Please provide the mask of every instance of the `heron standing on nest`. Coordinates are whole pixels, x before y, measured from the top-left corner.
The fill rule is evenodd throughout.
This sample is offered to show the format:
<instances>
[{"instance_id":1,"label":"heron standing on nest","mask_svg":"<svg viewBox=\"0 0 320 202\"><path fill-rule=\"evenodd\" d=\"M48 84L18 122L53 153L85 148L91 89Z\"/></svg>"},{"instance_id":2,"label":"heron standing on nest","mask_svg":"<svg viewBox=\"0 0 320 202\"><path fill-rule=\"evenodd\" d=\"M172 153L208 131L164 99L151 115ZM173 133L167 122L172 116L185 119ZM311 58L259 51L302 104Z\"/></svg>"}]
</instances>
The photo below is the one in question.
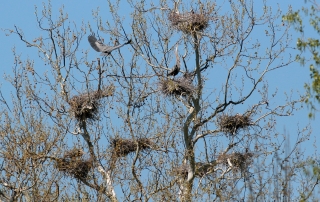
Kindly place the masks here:
<instances>
[{"instance_id":1,"label":"heron standing on nest","mask_svg":"<svg viewBox=\"0 0 320 202\"><path fill-rule=\"evenodd\" d=\"M103 43L103 41L99 40L97 40L94 34L92 34L88 36L88 40L92 48L98 52L102 52L101 55L106 56L107 56L113 51L122 47L127 44L131 43L131 39L126 42L126 43L118 45L112 46L108 46Z\"/></svg>"},{"instance_id":2,"label":"heron standing on nest","mask_svg":"<svg viewBox=\"0 0 320 202\"><path fill-rule=\"evenodd\" d=\"M175 65L170 72L168 72L167 76L175 76L179 73L180 69L180 59L178 53L178 45L176 45L175 53L176 59L176 63Z\"/></svg>"},{"instance_id":3,"label":"heron standing on nest","mask_svg":"<svg viewBox=\"0 0 320 202\"><path fill-rule=\"evenodd\" d=\"M178 6L179 0L178 2L174 2L174 13L179 14Z\"/></svg>"}]
</instances>

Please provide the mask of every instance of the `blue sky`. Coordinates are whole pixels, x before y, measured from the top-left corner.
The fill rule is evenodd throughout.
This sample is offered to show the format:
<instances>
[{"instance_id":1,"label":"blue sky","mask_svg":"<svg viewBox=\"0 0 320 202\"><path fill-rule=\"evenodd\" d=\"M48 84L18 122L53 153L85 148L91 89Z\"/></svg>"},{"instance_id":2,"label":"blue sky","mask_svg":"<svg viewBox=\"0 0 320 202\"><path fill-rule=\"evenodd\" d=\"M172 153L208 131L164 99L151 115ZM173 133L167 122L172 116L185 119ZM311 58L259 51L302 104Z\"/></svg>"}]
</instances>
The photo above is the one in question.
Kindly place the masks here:
<instances>
[{"instance_id":1,"label":"blue sky","mask_svg":"<svg viewBox=\"0 0 320 202\"><path fill-rule=\"evenodd\" d=\"M36 5L40 11L42 6L42 1L5 1L0 8L0 15L1 19L0 24L0 29L13 29L14 24L23 30L27 38L32 39L36 37L40 31L36 24L36 18L34 13ZM103 19L109 19L108 6L107 1L100 0L94 1L66 1L56 0L51 2L53 9L53 17L57 17L59 14L58 9L64 4L64 10L68 13L69 19L80 24L81 21L88 22L93 22L92 11L99 9ZM279 92L290 92L291 90L294 92L298 91L302 93L304 92L303 84L310 82L309 75L309 71L307 67L301 67L297 62L288 67L275 71L267 76L270 86L278 88ZM18 37L14 35L9 36L5 36L5 32L1 31L0 34L0 41L1 45L0 52L0 56L1 60L0 65L0 74L3 75L3 73L10 74L13 63L13 55L11 50L15 46L24 58L28 57L36 59L32 56L35 52L32 51L19 41ZM283 128L287 128L287 132L292 127L292 123L300 123L301 126L308 124L310 120L307 119L308 110L305 106L304 109L295 113L295 115L289 118L285 118L283 122ZM274 8L280 7L284 14L288 9L289 4L295 10L305 5L302 1L292 1L286 0L284 1L270 0L266 2ZM315 119L310 122L312 126L315 137L320 129L320 124L316 124L320 119L320 114ZM6 87L4 82L1 82L2 86L2 91L6 93ZM259 2L256 2L254 7L259 8L262 6ZM292 30L293 38L298 37ZM294 47L295 39L292 45ZM309 144L313 144L311 140Z\"/></svg>"},{"instance_id":2,"label":"blue sky","mask_svg":"<svg viewBox=\"0 0 320 202\"><path fill-rule=\"evenodd\" d=\"M0 8L0 29L13 29L15 25L23 30L27 38L32 39L38 36L40 31L36 24L36 20L34 12L35 4L40 11L42 6L42 1L22 1L12 0L3 2ZM294 63L289 66L275 71L265 77L269 81L269 86L272 92L277 88L280 94L293 92L297 92L304 93L304 83L310 83L308 67L301 67L298 63ZM53 12L53 16L57 18L59 9L64 4L64 9L68 14L70 20L80 24L83 20L85 22L93 22L92 11L99 7L100 13L105 21L109 17L107 1L103 0L87 1L71 1L52 0ZM307 153L313 154L314 150L313 146L315 138L319 135L320 127L320 114L317 114L315 120L309 120L308 115L309 111L305 105L302 110L295 112L292 117L278 118L278 129L280 133L285 130L288 134L295 133L298 126L302 128L310 123L312 127L312 134L313 138L305 144L305 148L301 148L302 150L306 149ZM21 42L16 35L6 36L2 30L0 33L0 75L6 74L10 74L13 63L13 55L11 50L15 46L18 53L22 54L24 58L29 57L35 59L34 53ZM275 8L279 6L284 13L288 10L288 7L291 3L293 11L305 5L303 0L268 0L267 3ZM8 93L5 82L1 80L1 89L4 93ZM298 37L292 29L293 38ZM257 2L255 7L260 8L261 4ZM90 48L88 44L81 44L84 47ZM295 47L295 40L293 40L292 47ZM85 39L83 42L87 43ZM36 69L41 67L34 67ZM282 99L280 97L276 99Z\"/></svg>"}]
</instances>

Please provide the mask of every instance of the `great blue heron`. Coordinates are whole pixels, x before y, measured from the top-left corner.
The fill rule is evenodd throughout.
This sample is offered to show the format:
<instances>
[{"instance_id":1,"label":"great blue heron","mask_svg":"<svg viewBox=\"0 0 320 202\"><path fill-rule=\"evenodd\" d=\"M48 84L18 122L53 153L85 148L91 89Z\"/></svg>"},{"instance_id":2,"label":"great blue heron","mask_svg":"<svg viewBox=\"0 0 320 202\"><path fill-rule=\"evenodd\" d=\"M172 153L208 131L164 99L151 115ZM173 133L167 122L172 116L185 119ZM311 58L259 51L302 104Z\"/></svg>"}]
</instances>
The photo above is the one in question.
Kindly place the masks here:
<instances>
[{"instance_id":1,"label":"great blue heron","mask_svg":"<svg viewBox=\"0 0 320 202\"><path fill-rule=\"evenodd\" d=\"M174 2L174 13L179 14L178 6L179 2L178 0L178 2Z\"/></svg>"},{"instance_id":2,"label":"great blue heron","mask_svg":"<svg viewBox=\"0 0 320 202\"><path fill-rule=\"evenodd\" d=\"M93 34L92 34L88 36L88 40L92 48L98 52L102 52L101 55L105 56L109 55L112 51L118 49L127 44L131 43L131 39L126 42L126 43L114 46L109 46L105 45L102 41L96 39L95 35Z\"/></svg>"},{"instance_id":3,"label":"great blue heron","mask_svg":"<svg viewBox=\"0 0 320 202\"><path fill-rule=\"evenodd\" d=\"M178 54L178 45L177 45L175 50L176 62L175 66L174 66L170 72L168 72L167 76L175 76L179 73L180 69L180 58Z\"/></svg>"}]
</instances>

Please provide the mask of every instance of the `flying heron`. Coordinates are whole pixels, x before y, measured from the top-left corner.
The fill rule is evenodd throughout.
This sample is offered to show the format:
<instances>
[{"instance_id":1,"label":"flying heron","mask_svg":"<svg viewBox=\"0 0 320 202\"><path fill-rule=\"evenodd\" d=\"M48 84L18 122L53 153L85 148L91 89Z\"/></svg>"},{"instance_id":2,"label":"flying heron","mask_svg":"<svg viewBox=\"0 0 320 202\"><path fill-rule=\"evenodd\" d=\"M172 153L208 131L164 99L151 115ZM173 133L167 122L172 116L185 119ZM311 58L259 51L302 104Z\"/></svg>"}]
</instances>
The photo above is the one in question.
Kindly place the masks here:
<instances>
[{"instance_id":1,"label":"flying heron","mask_svg":"<svg viewBox=\"0 0 320 202\"><path fill-rule=\"evenodd\" d=\"M109 55L112 51L120 48L127 44L131 43L131 39L126 42L126 43L114 46L108 46L104 44L101 40L97 40L97 39L94 34L92 34L88 36L88 40L92 48L98 52L102 52L101 55L105 56Z\"/></svg>"}]
</instances>

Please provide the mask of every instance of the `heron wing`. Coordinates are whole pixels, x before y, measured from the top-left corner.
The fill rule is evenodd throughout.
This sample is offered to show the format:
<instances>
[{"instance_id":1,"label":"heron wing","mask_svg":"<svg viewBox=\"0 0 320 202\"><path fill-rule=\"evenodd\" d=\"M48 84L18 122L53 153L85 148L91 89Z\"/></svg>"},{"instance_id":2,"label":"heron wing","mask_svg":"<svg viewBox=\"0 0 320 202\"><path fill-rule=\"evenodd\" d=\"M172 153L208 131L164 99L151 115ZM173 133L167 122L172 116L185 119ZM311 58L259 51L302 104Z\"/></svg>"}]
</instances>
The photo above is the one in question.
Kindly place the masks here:
<instances>
[{"instance_id":1,"label":"heron wing","mask_svg":"<svg viewBox=\"0 0 320 202\"><path fill-rule=\"evenodd\" d=\"M102 51L103 53L103 55L107 55L111 53L111 52L124 46L125 45L129 44L130 42L131 44L131 40L130 40L127 42L116 46L110 47L112 46L105 46L104 50Z\"/></svg>"},{"instance_id":2,"label":"heron wing","mask_svg":"<svg viewBox=\"0 0 320 202\"><path fill-rule=\"evenodd\" d=\"M104 44L100 41L97 40L96 37L92 34L88 36L88 40L92 48L98 52L105 52L105 48L106 49L110 48Z\"/></svg>"},{"instance_id":3,"label":"heron wing","mask_svg":"<svg viewBox=\"0 0 320 202\"><path fill-rule=\"evenodd\" d=\"M172 69L167 75L168 76L175 76L179 73L180 69L181 68L177 65L175 65Z\"/></svg>"},{"instance_id":4,"label":"heron wing","mask_svg":"<svg viewBox=\"0 0 320 202\"><path fill-rule=\"evenodd\" d=\"M180 58L178 52L178 44L175 49L176 63L174 67L172 69L167 75L169 76L173 75L171 76L175 76L179 73L180 69Z\"/></svg>"}]
</instances>

